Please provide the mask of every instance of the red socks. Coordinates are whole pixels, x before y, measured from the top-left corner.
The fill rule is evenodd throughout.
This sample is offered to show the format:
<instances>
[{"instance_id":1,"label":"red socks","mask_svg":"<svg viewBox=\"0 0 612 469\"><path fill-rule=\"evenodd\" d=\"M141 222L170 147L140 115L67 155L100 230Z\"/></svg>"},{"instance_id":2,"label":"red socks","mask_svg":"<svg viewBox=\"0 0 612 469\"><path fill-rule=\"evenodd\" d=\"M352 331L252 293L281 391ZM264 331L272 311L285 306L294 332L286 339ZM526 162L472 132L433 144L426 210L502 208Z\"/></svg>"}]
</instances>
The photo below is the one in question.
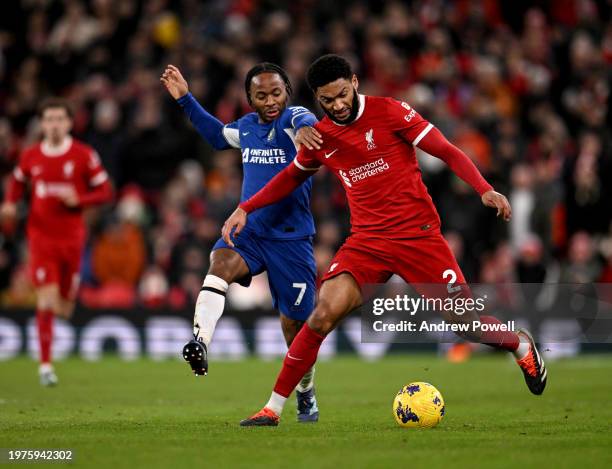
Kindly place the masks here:
<instances>
[{"instance_id":1,"label":"red socks","mask_svg":"<svg viewBox=\"0 0 612 469\"><path fill-rule=\"evenodd\" d=\"M493 347L513 352L519 347L520 340L518 335L514 332L510 331L490 331L483 331L480 342ZM498 319L492 316L481 316L479 321L483 324L502 324Z\"/></svg>"},{"instance_id":2,"label":"red socks","mask_svg":"<svg viewBox=\"0 0 612 469\"><path fill-rule=\"evenodd\" d=\"M318 334L311 329L306 323L304 325L294 339L285 357L282 368L277 378L274 388L274 392L284 397L288 397L295 388L305 374L309 371L316 361L319 349L325 337Z\"/></svg>"},{"instance_id":3,"label":"red socks","mask_svg":"<svg viewBox=\"0 0 612 469\"><path fill-rule=\"evenodd\" d=\"M47 363L51 363L51 349L53 334L53 313L48 310L37 310L36 313L37 324L40 355L40 360L41 364Z\"/></svg>"}]
</instances>

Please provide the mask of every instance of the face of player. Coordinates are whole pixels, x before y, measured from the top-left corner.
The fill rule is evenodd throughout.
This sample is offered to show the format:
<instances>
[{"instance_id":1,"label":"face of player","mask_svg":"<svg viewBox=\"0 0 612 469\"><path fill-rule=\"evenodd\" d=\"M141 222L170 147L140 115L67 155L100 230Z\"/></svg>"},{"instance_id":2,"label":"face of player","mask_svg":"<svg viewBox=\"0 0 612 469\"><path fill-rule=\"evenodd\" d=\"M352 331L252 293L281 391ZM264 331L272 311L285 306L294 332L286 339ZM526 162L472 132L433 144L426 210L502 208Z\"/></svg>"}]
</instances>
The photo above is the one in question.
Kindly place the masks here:
<instances>
[{"instance_id":1,"label":"face of player","mask_svg":"<svg viewBox=\"0 0 612 469\"><path fill-rule=\"evenodd\" d=\"M288 98L285 84L282 78L275 72L257 74L251 81L250 90L251 105L264 123L268 123L279 117L286 107Z\"/></svg>"},{"instance_id":2,"label":"face of player","mask_svg":"<svg viewBox=\"0 0 612 469\"><path fill-rule=\"evenodd\" d=\"M315 93L317 100L328 117L335 122L344 125L351 123L356 117L359 110L358 81L355 74L351 79L341 78L318 88Z\"/></svg>"},{"instance_id":3,"label":"face of player","mask_svg":"<svg viewBox=\"0 0 612 469\"><path fill-rule=\"evenodd\" d=\"M64 107L58 107L56 108L48 108L44 110L41 119L41 126L44 139L55 145L61 144L70 131L72 126L72 120Z\"/></svg>"}]
</instances>

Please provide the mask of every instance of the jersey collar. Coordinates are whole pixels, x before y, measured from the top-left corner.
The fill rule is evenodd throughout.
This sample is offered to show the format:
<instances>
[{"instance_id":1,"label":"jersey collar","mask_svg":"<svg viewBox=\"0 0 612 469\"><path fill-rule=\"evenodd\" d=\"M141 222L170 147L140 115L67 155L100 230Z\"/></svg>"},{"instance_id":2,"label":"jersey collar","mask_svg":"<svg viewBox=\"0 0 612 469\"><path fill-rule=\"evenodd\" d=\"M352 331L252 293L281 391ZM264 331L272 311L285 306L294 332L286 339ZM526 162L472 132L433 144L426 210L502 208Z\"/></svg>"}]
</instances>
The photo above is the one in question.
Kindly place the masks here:
<instances>
[{"instance_id":1,"label":"jersey collar","mask_svg":"<svg viewBox=\"0 0 612 469\"><path fill-rule=\"evenodd\" d=\"M72 145L73 141L72 136L67 136L64 140L60 145L56 147L52 147L47 141L43 140L40 147L41 151L45 156L50 157L55 157L63 155L69 150Z\"/></svg>"},{"instance_id":2,"label":"jersey collar","mask_svg":"<svg viewBox=\"0 0 612 469\"><path fill-rule=\"evenodd\" d=\"M338 123L331 119L328 119L333 123L338 126L345 126L350 125L358 120L362 115L364 111L366 98L364 94L360 94L358 95L359 99L359 109L357 114L354 120L351 122L347 124L342 124Z\"/></svg>"}]
</instances>

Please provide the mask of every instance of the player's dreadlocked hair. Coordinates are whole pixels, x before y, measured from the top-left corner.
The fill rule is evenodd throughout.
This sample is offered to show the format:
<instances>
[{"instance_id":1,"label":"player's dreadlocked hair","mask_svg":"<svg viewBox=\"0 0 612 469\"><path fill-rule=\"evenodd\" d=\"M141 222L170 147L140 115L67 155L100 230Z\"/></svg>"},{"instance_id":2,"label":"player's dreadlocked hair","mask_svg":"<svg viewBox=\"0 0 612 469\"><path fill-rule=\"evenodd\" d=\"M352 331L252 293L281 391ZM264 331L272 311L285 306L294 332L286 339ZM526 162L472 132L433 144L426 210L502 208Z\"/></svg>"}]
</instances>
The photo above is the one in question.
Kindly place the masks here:
<instances>
[{"instance_id":1,"label":"player's dreadlocked hair","mask_svg":"<svg viewBox=\"0 0 612 469\"><path fill-rule=\"evenodd\" d=\"M275 64L267 62L262 62L251 68L248 72L245 79L245 90L247 98L249 104L251 104L250 89L251 82L254 77L263 73L275 73L279 75L285 84L286 91L288 96L291 96L293 91L288 75L283 68Z\"/></svg>"},{"instance_id":2,"label":"player's dreadlocked hair","mask_svg":"<svg viewBox=\"0 0 612 469\"><path fill-rule=\"evenodd\" d=\"M348 61L344 58L338 55L332 54L328 54L320 57L311 64L307 72L307 82L312 91L316 92L317 88L328 84L342 78L351 79L353 75L352 69Z\"/></svg>"}]
</instances>

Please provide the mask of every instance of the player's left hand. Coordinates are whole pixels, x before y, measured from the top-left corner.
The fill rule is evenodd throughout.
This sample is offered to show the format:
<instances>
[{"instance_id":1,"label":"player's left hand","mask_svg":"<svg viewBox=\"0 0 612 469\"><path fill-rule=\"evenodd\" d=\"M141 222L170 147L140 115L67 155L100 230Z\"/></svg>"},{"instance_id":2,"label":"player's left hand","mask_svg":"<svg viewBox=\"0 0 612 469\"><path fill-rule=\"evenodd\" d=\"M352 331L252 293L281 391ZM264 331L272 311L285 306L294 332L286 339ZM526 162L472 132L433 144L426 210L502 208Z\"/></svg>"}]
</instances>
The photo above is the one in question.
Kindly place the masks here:
<instances>
[{"instance_id":1,"label":"player's left hand","mask_svg":"<svg viewBox=\"0 0 612 469\"><path fill-rule=\"evenodd\" d=\"M303 127L298 130L296 134L295 141L299 145L303 145L310 150L314 149L318 150L321 148L320 146L323 142L321 134L313 127Z\"/></svg>"},{"instance_id":2,"label":"player's left hand","mask_svg":"<svg viewBox=\"0 0 612 469\"><path fill-rule=\"evenodd\" d=\"M241 208L239 206L225 222L222 229L222 236L224 241L231 247L235 247L230 235L235 227L234 236L238 236L246 224L247 220L247 213Z\"/></svg>"},{"instance_id":3,"label":"player's left hand","mask_svg":"<svg viewBox=\"0 0 612 469\"><path fill-rule=\"evenodd\" d=\"M495 208L497 209L497 216L501 216L505 221L509 221L511 218L512 212L510 204L508 200L504 195L493 190L484 193L481 198L482 201L485 206Z\"/></svg>"}]
</instances>

